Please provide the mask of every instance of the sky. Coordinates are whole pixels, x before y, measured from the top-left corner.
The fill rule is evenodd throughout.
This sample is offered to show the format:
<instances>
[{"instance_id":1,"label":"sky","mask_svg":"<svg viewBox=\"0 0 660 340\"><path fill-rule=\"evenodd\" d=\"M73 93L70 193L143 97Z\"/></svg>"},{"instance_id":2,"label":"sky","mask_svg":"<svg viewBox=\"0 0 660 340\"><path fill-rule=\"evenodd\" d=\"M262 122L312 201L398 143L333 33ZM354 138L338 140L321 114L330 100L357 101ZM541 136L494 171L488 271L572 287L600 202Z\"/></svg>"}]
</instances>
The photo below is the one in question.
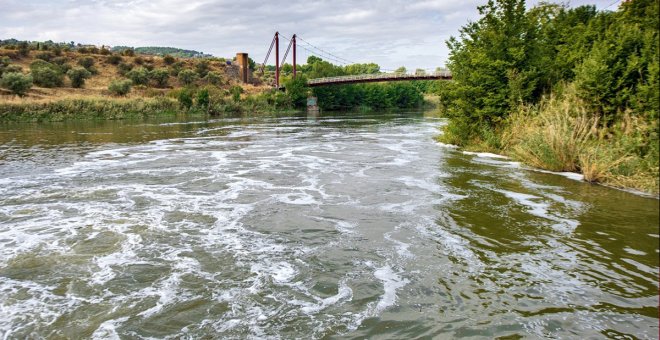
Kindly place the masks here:
<instances>
[{"instance_id":1,"label":"sky","mask_svg":"<svg viewBox=\"0 0 660 340\"><path fill-rule=\"evenodd\" d=\"M259 63L263 61L275 31L279 31L285 39L295 34L303 39L298 41L298 61L304 61L311 53L305 49L314 50L306 42L329 53L320 57L330 60L337 56L341 62L375 62L386 70L404 66L410 70L418 68L431 69L444 66L449 55L445 41L452 36L457 36L461 27L479 18L477 7L488 0L375 0L371 1L343 0L311 1L307 0L269 1L239 0L0 0L0 39L71 41L98 45L165 46L196 50L222 57L232 57L238 52L246 52ZM571 0L567 6L594 4L599 9L615 10L620 1L608 0ZM282 56L289 41L282 39L280 48ZM528 0L528 7L534 6L539 0ZM275 64L272 56L268 64Z\"/></svg>"}]
</instances>

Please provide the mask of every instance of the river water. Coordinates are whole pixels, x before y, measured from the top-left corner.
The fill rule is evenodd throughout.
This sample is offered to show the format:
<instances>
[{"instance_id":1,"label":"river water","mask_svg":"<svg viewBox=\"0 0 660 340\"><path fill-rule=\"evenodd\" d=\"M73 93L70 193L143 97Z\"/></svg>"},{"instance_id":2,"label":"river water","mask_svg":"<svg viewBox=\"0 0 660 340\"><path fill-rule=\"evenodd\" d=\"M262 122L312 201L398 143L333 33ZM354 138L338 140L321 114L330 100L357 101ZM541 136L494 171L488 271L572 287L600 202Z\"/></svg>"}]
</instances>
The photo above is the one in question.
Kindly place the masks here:
<instances>
[{"instance_id":1,"label":"river water","mask_svg":"<svg viewBox=\"0 0 660 340\"><path fill-rule=\"evenodd\" d=\"M387 339L432 338L654 338L658 337L659 200L528 169L495 155L466 153L433 141L444 121L419 112L400 114L324 114L207 120L200 118L170 117L152 121L84 122L0 125L0 338L276 338L377 338Z\"/></svg>"}]
</instances>

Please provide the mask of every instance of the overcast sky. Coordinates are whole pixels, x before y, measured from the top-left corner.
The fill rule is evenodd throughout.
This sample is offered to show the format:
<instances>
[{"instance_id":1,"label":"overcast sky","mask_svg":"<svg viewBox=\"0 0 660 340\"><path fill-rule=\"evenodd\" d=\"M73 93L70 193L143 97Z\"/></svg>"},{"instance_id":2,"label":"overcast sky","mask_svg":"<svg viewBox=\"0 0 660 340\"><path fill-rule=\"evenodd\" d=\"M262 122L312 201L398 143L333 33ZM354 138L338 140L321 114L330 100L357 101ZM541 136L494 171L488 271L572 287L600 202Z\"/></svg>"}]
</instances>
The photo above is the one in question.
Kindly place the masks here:
<instances>
[{"instance_id":1,"label":"overcast sky","mask_svg":"<svg viewBox=\"0 0 660 340\"><path fill-rule=\"evenodd\" d=\"M295 33L306 41L334 55L356 62L375 62L385 69L393 69L400 66L431 69L445 64L448 53L445 41L469 21L478 19L477 6L488 0L440 0L418 1L381 0L369 1L343 0L311 1L299 0L277 1L231 0L0 0L0 39L71 41L101 45L156 46L169 46L195 50L223 57L234 56L236 52L248 52L258 63L262 62L276 29L287 38ZM569 5L595 4L599 9L615 10L619 3L612 0L572 0ZM306 60L309 52L299 47L298 60ZM528 0L529 7L539 0ZM286 46L284 40L281 47L282 54Z\"/></svg>"}]
</instances>

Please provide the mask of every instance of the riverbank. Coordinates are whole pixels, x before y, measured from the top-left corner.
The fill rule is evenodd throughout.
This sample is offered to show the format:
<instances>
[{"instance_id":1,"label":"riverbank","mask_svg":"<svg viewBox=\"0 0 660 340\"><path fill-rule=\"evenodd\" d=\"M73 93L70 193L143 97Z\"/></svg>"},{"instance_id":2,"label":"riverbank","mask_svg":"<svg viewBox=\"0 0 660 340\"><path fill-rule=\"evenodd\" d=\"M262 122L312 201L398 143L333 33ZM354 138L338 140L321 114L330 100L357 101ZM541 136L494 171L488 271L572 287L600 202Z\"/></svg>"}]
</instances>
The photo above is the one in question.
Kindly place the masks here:
<instances>
[{"instance_id":1,"label":"riverbank","mask_svg":"<svg viewBox=\"0 0 660 340\"><path fill-rule=\"evenodd\" d=\"M573 85L568 85L563 91L545 97L536 105L519 105L516 111L511 112L499 128L469 139L465 142L456 137L451 124L446 126L444 133L437 138L441 143L460 144L466 151L483 152L490 152L503 155L532 167L555 172L572 172L582 174L585 181L623 189L640 191L657 197L660 191L658 162L657 121L648 121L629 111L622 115L621 119L610 124L603 124L598 115L593 113L588 103L580 98Z\"/></svg>"}]
</instances>

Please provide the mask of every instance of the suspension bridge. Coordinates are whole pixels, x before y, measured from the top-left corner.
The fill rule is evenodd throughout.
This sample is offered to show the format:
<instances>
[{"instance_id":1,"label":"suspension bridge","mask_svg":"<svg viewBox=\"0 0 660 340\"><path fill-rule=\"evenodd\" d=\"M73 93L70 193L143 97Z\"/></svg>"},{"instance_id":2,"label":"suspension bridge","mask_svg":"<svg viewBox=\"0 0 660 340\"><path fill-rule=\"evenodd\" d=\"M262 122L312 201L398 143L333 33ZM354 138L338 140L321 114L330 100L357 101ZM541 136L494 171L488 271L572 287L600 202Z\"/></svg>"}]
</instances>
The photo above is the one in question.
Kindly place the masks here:
<instances>
[{"instance_id":1,"label":"suspension bridge","mask_svg":"<svg viewBox=\"0 0 660 340\"><path fill-rule=\"evenodd\" d=\"M275 57L275 71L274 86L280 89L280 79L282 68L290 52L292 52L292 77L296 79L297 73L297 49L298 45L297 40L299 39L305 44L300 47L314 55L319 55L340 65L351 65L356 63L328 52L309 43L295 34L290 39L276 32L272 40L264 61L260 66L260 73L263 74L267 63L274 50ZM364 74L340 76L317 78L308 80L307 85L311 87L345 84L376 82L402 81L419 80L451 80L452 76L451 72L446 70L430 72L416 72L411 74L392 70L378 70L383 72ZM280 38L290 41L283 56L280 62Z\"/></svg>"}]
</instances>

